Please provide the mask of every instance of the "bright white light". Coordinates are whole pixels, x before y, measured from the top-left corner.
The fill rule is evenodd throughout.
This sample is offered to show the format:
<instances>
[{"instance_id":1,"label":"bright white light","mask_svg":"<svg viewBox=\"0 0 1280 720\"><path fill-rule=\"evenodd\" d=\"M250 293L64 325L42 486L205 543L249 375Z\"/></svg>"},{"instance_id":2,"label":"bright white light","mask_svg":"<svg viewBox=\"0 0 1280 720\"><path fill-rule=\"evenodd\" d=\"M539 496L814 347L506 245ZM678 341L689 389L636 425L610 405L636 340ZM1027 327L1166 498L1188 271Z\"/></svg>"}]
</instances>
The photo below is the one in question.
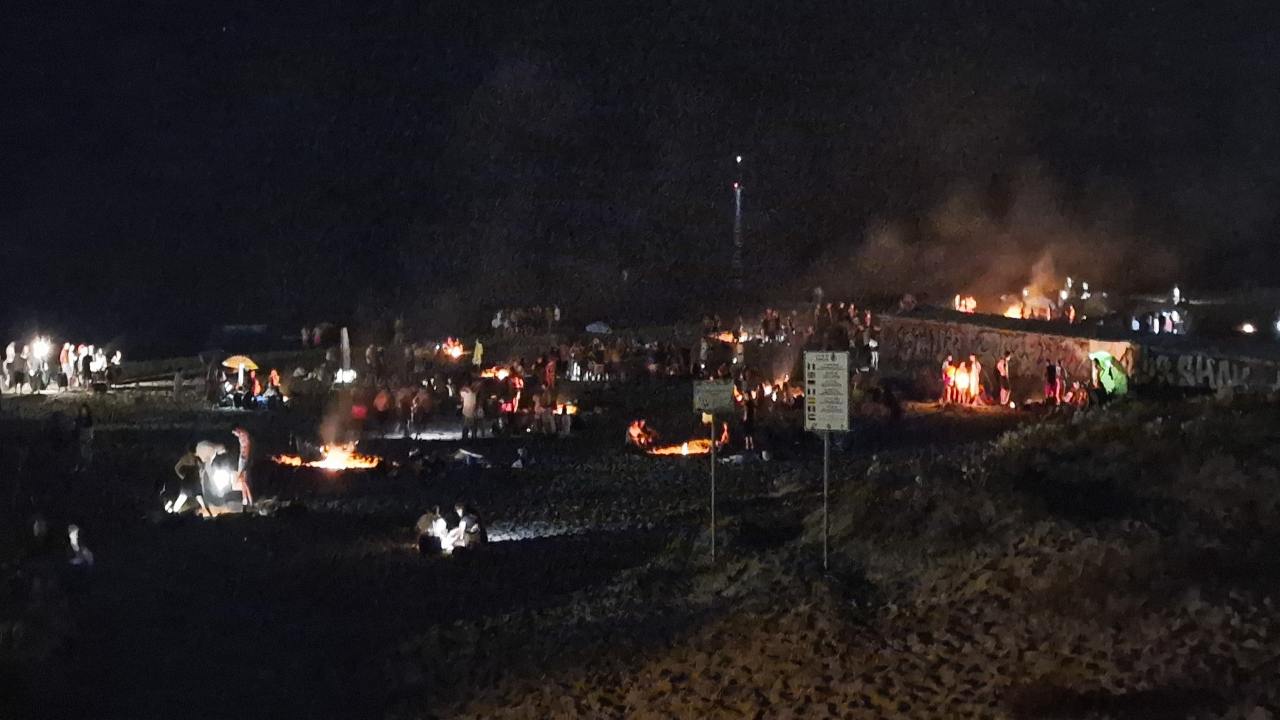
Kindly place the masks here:
<instances>
[{"instance_id":1,"label":"bright white light","mask_svg":"<svg viewBox=\"0 0 1280 720\"><path fill-rule=\"evenodd\" d=\"M1059 294L1060 300L1065 301L1069 298L1069 294L1067 290L1061 290Z\"/></svg>"},{"instance_id":2,"label":"bright white light","mask_svg":"<svg viewBox=\"0 0 1280 720\"><path fill-rule=\"evenodd\" d=\"M232 473L229 469L223 468L219 468L214 471L210 477L211 487L217 496L223 496L230 490L232 482Z\"/></svg>"},{"instance_id":3,"label":"bright white light","mask_svg":"<svg viewBox=\"0 0 1280 720\"><path fill-rule=\"evenodd\" d=\"M47 338L39 337L33 341L31 347L34 357L41 359L46 359L51 348L51 343Z\"/></svg>"},{"instance_id":4,"label":"bright white light","mask_svg":"<svg viewBox=\"0 0 1280 720\"><path fill-rule=\"evenodd\" d=\"M736 163L740 164L741 163L743 159L741 155L737 155L735 159L736 159Z\"/></svg>"},{"instance_id":5,"label":"bright white light","mask_svg":"<svg viewBox=\"0 0 1280 720\"><path fill-rule=\"evenodd\" d=\"M1256 328L1251 322L1246 322L1239 326L1240 333L1249 334L1253 334L1256 332Z\"/></svg>"},{"instance_id":6,"label":"bright white light","mask_svg":"<svg viewBox=\"0 0 1280 720\"><path fill-rule=\"evenodd\" d=\"M354 383L358 374L354 369L340 369L335 372L335 382L339 384L347 384Z\"/></svg>"}]
</instances>

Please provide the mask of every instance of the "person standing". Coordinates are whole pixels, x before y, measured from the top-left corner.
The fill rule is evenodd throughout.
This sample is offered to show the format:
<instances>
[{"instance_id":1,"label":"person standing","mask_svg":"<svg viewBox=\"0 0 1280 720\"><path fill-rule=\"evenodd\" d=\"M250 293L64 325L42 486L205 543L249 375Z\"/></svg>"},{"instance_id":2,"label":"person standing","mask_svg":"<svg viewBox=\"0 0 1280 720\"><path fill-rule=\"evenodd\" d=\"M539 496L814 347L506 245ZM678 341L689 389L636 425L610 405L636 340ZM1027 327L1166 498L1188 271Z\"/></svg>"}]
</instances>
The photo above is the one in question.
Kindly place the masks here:
<instances>
[{"instance_id":1,"label":"person standing","mask_svg":"<svg viewBox=\"0 0 1280 720\"><path fill-rule=\"evenodd\" d=\"M459 391L463 421L461 437L464 441L470 437L477 437L479 428L478 405L476 393L470 384L464 384Z\"/></svg>"},{"instance_id":2,"label":"person standing","mask_svg":"<svg viewBox=\"0 0 1280 720\"><path fill-rule=\"evenodd\" d=\"M87 346L80 354L78 361L78 368L80 379L81 387L87 389L92 389L92 374L93 352L93 346Z\"/></svg>"},{"instance_id":3,"label":"person standing","mask_svg":"<svg viewBox=\"0 0 1280 720\"><path fill-rule=\"evenodd\" d=\"M30 347L26 345L23 345L14 366L13 381L13 388L16 394L21 394L23 384L29 382Z\"/></svg>"},{"instance_id":4,"label":"person standing","mask_svg":"<svg viewBox=\"0 0 1280 720\"><path fill-rule=\"evenodd\" d=\"M178 478L176 493L167 490L163 493L165 497L164 508L167 513L180 513L188 499L195 499L205 516L212 515L203 496L203 486L201 478L203 471L202 461L198 455L196 444L188 446L188 451L178 460L174 467L174 471Z\"/></svg>"},{"instance_id":5,"label":"person standing","mask_svg":"<svg viewBox=\"0 0 1280 720\"><path fill-rule=\"evenodd\" d=\"M254 502L249 480L249 472L251 453L251 436L245 428L238 426L232 430L239 443L239 454L236 480L234 485L242 494L243 501L245 506L252 506Z\"/></svg>"},{"instance_id":6,"label":"person standing","mask_svg":"<svg viewBox=\"0 0 1280 720\"><path fill-rule=\"evenodd\" d=\"M59 375L58 382L60 389L68 389L74 377L73 359L74 353L74 346L69 342L64 344L59 354Z\"/></svg>"},{"instance_id":7,"label":"person standing","mask_svg":"<svg viewBox=\"0 0 1280 720\"><path fill-rule=\"evenodd\" d=\"M1011 353L1006 351L999 359L996 364L996 370L1000 404L1003 406L1009 406L1011 396L1010 367Z\"/></svg>"},{"instance_id":8,"label":"person standing","mask_svg":"<svg viewBox=\"0 0 1280 720\"><path fill-rule=\"evenodd\" d=\"M945 405L951 403L953 399L952 395L953 391L956 371L952 355L947 355L942 364L941 369L941 377L943 389L940 399L940 403Z\"/></svg>"},{"instance_id":9,"label":"person standing","mask_svg":"<svg viewBox=\"0 0 1280 720\"><path fill-rule=\"evenodd\" d=\"M1058 393L1059 384L1057 374L1057 366L1055 362L1051 360L1047 360L1045 365L1044 378L1044 392L1046 404L1057 404L1059 396Z\"/></svg>"},{"instance_id":10,"label":"person standing","mask_svg":"<svg viewBox=\"0 0 1280 720\"><path fill-rule=\"evenodd\" d=\"M975 354L969 356L968 368L969 376L968 380L967 399L968 404L978 404L981 398L981 377L982 365Z\"/></svg>"},{"instance_id":11,"label":"person standing","mask_svg":"<svg viewBox=\"0 0 1280 720\"><path fill-rule=\"evenodd\" d=\"M742 430L744 441L744 450L753 452L756 448L755 437L754 438L757 406L756 393L752 391L745 394L743 401L742 412Z\"/></svg>"}]
</instances>

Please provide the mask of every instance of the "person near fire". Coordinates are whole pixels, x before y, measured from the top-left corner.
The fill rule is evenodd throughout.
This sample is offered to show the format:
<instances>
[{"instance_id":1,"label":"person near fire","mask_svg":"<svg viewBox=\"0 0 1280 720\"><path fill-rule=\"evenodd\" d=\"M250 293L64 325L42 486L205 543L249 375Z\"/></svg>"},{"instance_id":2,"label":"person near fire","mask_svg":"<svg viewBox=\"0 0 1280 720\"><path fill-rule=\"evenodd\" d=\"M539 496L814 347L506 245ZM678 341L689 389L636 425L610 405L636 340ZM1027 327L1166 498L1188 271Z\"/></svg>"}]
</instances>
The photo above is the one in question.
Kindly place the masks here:
<instances>
[{"instance_id":1,"label":"person near fire","mask_svg":"<svg viewBox=\"0 0 1280 720\"><path fill-rule=\"evenodd\" d=\"M1057 364L1051 360L1047 360L1045 365L1044 378L1044 392L1046 404L1057 404L1059 397L1059 384L1057 372Z\"/></svg>"},{"instance_id":2,"label":"person near fire","mask_svg":"<svg viewBox=\"0 0 1280 720\"><path fill-rule=\"evenodd\" d=\"M245 506L252 506L254 502L249 479L249 469L251 453L251 436L245 428L238 426L231 431L237 438L239 445L239 454L236 478L233 487L241 492L243 500Z\"/></svg>"},{"instance_id":3,"label":"person near fire","mask_svg":"<svg viewBox=\"0 0 1280 720\"><path fill-rule=\"evenodd\" d=\"M977 404L981 398L981 377L982 365L975 355L972 353L969 357L968 366L969 379L966 400L968 404Z\"/></svg>"},{"instance_id":4,"label":"person near fire","mask_svg":"<svg viewBox=\"0 0 1280 720\"><path fill-rule=\"evenodd\" d=\"M1055 363L1056 393L1056 397L1060 403L1065 396L1068 385L1067 375L1062 360L1058 359Z\"/></svg>"},{"instance_id":5,"label":"person near fire","mask_svg":"<svg viewBox=\"0 0 1280 720\"><path fill-rule=\"evenodd\" d=\"M756 448L755 435L755 430L757 406L756 391L750 391L744 395L742 402L742 429L744 450L753 452Z\"/></svg>"},{"instance_id":6,"label":"person near fire","mask_svg":"<svg viewBox=\"0 0 1280 720\"><path fill-rule=\"evenodd\" d=\"M626 441L630 445L643 450L647 450L655 445L659 437L657 431L648 426L647 421L643 419L637 419L628 426L626 437Z\"/></svg>"},{"instance_id":7,"label":"person near fire","mask_svg":"<svg viewBox=\"0 0 1280 720\"><path fill-rule=\"evenodd\" d=\"M947 355L942 364L941 369L941 376L943 388L940 403L945 404L949 404L954 401L953 394L955 390L955 377L957 370L953 362L953 356Z\"/></svg>"},{"instance_id":8,"label":"person near fire","mask_svg":"<svg viewBox=\"0 0 1280 720\"><path fill-rule=\"evenodd\" d=\"M997 381L999 392L999 400L1001 405L1005 406L1009 405L1011 396L1010 369L1011 353L1006 352L997 360L996 367Z\"/></svg>"},{"instance_id":9,"label":"person near fire","mask_svg":"<svg viewBox=\"0 0 1280 720\"><path fill-rule=\"evenodd\" d=\"M465 441L469 437L475 438L479 436L481 413L476 392L469 383L464 383L459 392L463 422L461 438Z\"/></svg>"}]
</instances>

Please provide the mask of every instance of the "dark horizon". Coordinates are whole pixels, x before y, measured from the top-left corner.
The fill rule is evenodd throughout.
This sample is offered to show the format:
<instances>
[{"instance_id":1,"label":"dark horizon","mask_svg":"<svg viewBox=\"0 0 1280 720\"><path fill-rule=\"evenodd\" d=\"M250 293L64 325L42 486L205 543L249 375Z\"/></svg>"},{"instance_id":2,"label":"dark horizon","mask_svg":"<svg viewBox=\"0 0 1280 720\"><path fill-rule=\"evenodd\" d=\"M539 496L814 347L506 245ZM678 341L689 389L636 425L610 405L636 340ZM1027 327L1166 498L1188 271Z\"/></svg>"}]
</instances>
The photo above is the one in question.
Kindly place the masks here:
<instances>
[{"instance_id":1,"label":"dark horizon","mask_svg":"<svg viewBox=\"0 0 1280 720\"><path fill-rule=\"evenodd\" d=\"M731 237L733 155L744 154L748 281L753 297L800 298L815 284L835 292L944 291L978 283L1008 284L1048 253L1060 274L1094 273L1095 285L1150 292L1177 280L1188 291L1268 284L1275 261L1280 139L1270 128L1280 106L1279 28L1264 5L1255 14L1127 7L1098 2L942 6L875 2L852 6L800 1L777 11L761 3L716 1L696 6L668 3L623 7L537 2L510 9L397 2L378 7L336 1L317 12L239 3L192 7L23 7L9 12L15 99L4 119L7 180L0 222L9 274L0 285L0 324L10 335L37 325L98 342L125 337L138 347L190 347L221 323L263 323L284 328L331 319L363 323L400 314L424 330L442 331L504 305L558 303L578 316L688 316L726 295Z\"/></svg>"}]
</instances>

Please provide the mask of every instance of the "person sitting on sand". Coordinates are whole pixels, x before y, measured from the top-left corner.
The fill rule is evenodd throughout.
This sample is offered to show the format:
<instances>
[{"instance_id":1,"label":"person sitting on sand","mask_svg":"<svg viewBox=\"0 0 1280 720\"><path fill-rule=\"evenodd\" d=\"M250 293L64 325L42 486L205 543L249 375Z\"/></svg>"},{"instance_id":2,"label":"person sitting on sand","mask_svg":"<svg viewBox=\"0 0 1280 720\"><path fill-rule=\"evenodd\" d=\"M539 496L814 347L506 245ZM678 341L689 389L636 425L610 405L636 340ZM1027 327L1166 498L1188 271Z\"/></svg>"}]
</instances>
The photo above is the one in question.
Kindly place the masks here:
<instances>
[{"instance_id":1,"label":"person sitting on sand","mask_svg":"<svg viewBox=\"0 0 1280 720\"><path fill-rule=\"evenodd\" d=\"M647 425L646 419L639 419L632 422L628 428L626 438L628 444L643 450L647 450L655 445L658 439L658 433Z\"/></svg>"},{"instance_id":2,"label":"person sitting on sand","mask_svg":"<svg viewBox=\"0 0 1280 720\"><path fill-rule=\"evenodd\" d=\"M455 512L459 518L458 525L449 531L447 546L455 550L459 548L470 548L485 544L487 540L487 533L478 516L472 511L468 510L464 503L459 502L455 506Z\"/></svg>"},{"instance_id":3,"label":"person sitting on sand","mask_svg":"<svg viewBox=\"0 0 1280 720\"><path fill-rule=\"evenodd\" d=\"M444 547L449 534L447 523L441 515L438 506L431 511L424 513L418 520L415 527L418 533L417 546L420 554L426 556L433 556L447 553L452 549Z\"/></svg>"}]
</instances>

